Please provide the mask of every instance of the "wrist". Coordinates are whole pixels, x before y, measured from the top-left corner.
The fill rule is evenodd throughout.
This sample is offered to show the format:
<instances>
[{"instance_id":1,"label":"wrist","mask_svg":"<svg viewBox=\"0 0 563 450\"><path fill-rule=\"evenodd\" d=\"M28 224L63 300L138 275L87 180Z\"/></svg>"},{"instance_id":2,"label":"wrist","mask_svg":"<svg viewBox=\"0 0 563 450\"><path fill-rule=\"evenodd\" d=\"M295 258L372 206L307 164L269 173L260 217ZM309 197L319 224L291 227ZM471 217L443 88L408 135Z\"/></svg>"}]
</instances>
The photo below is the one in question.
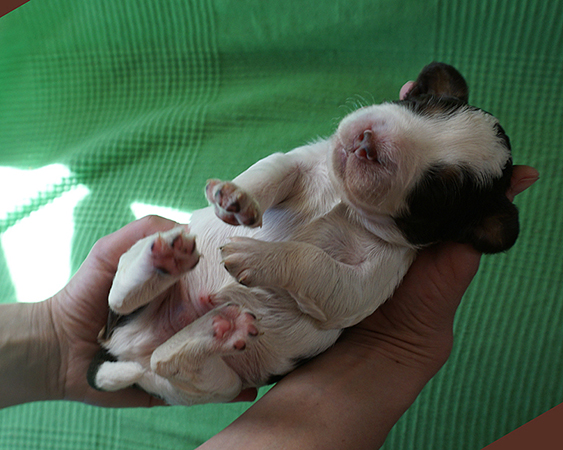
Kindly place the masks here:
<instances>
[{"instance_id":1,"label":"wrist","mask_svg":"<svg viewBox=\"0 0 563 450\"><path fill-rule=\"evenodd\" d=\"M18 303L1 305L0 314L0 326L2 330L0 341L0 407L4 407L28 402L57 399L61 399L60 378L60 353L57 339L50 313L50 301L30 304Z\"/></svg>"},{"instance_id":2,"label":"wrist","mask_svg":"<svg viewBox=\"0 0 563 450\"><path fill-rule=\"evenodd\" d=\"M345 448L364 449L379 448L396 422L415 400L432 374L422 374L366 346L351 346L344 340L339 342L326 353L319 356L287 376L230 426L203 445L201 449L235 448L254 449L310 448L337 449Z\"/></svg>"}]
</instances>

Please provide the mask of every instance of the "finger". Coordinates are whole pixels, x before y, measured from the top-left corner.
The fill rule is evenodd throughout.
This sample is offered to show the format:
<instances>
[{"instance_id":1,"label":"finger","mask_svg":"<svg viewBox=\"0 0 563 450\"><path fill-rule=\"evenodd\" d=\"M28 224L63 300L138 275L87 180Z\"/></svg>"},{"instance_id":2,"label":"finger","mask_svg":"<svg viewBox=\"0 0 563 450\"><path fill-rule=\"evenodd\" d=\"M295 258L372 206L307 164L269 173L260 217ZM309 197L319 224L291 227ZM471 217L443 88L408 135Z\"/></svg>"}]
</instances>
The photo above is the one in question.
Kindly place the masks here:
<instances>
[{"instance_id":1,"label":"finger","mask_svg":"<svg viewBox=\"0 0 563 450\"><path fill-rule=\"evenodd\" d=\"M409 92L414 86L415 82L413 81L409 81L403 85L400 91L400 100L403 100Z\"/></svg>"},{"instance_id":2,"label":"finger","mask_svg":"<svg viewBox=\"0 0 563 450\"><path fill-rule=\"evenodd\" d=\"M102 238L97 242L92 251L97 256L101 256L108 262L113 263L116 268L120 256L139 240L160 231L167 231L179 225L177 223L159 216L151 215L130 223L117 231L109 235Z\"/></svg>"},{"instance_id":3,"label":"finger","mask_svg":"<svg viewBox=\"0 0 563 450\"><path fill-rule=\"evenodd\" d=\"M425 324L432 328L441 328L450 326L453 321L455 313L466 290L478 270L481 254L468 245L448 242L436 245L421 251L409 270L404 280L391 301L398 308L403 319L409 318L415 322Z\"/></svg>"},{"instance_id":4,"label":"finger","mask_svg":"<svg viewBox=\"0 0 563 450\"><path fill-rule=\"evenodd\" d=\"M130 388L121 390L118 392L110 392L94 391L92 395L85 398L85 403L100 406L114 408L144 408L158 406L168 406L165 402L137 388Z\"/></svg>"},{"instance_id":5,"label":"finger","mask_svg":"<svg viewBox=\"0 0 563 450\"><path fill-rule=\"evenodd\" d=\"M513 173L511 181L511 185L507 193L508 198L513 201L515 196L527 189L535 183L539 178L539 172L534 168L529 166L521 165L516 165L513 169Z\"/></svg>"},{"instance_id":6,"label":"finger","mask_svg":"<svg viewBox=\"0 0 563 450\"><path fill-rule=\"evenodd\" d=\"M148 216L130 223L117 231L98 240L93 247L90 253L76 274L69 283L66 290L70 293L77 289L79 297L86 289L90 292L97 293L99 298L105 298L109 289L118 266L119 260L123 253L130 249L133 244L145 237L160 231L166 231L178 225L176 222L157 216Z\"/></svg>"},{"instance_id":7,"label":"finger","mask_svg":"<svg viewBox=\"0 0 563 450\"><path fill-rule=\"evenodd\" d=\"M162 400L152 396L136 388L123 389L117 393L102 392L96 391L93 398L85 400L88 403L99 406L121 408L134 407L143 407L168 406L168 404ZM256 399L258 391L254 388L249 388L243 390L232 402L251 402Z\"/></svg>"}]
</instances>

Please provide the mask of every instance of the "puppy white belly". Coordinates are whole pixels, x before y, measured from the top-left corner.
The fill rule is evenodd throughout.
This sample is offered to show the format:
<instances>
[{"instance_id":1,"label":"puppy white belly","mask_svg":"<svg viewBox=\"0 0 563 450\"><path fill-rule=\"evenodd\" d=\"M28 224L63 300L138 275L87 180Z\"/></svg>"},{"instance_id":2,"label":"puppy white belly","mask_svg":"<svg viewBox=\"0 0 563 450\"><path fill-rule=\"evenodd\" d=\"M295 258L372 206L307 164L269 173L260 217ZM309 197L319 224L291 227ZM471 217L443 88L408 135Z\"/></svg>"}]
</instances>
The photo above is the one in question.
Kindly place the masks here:
<instances>
[{"instance_id":1,"label":"puppy white belly","mask_svg":"<svg viewBox=\"0 0 563 450\"><path fill-rule=\"evenodd\" d=\"M221 263L220 247L228 242L231 236L244 236L271 241L273 233L277 239L289 238L287 233L295 232L294 228L273 225L269 228L252 229L228 225L217 219L211 207L194 212L189 232L195 236L197 249L201 257L198 264L168 290L131 317L125 325L116 328L106 348L121 360L134 361L140 365L137 383L148 391L161 395L169 402L189 404L190 400L168 381L151 370L151 357L155 350L184 328L214 309L225 303L234 303L252 312L257 317L256 326L265 332L256 340L249 339L246 350L235 355L226 354L221 358L239 377L243 387L264 385L272 376L284 374L293 369L299 360L309 358L331 346L340 334L340 330L320 330L315 320L300 311L294 299L284 289L264 288L249 288L241 285L227 272ZM215 400L213 396L197 399L196 403L228 400L224 391ZM292 213L277 216L280 222L291 221ZM112 385L121 387L121 379L114 380L107 376Z\"/></svg>"}]
</instances>

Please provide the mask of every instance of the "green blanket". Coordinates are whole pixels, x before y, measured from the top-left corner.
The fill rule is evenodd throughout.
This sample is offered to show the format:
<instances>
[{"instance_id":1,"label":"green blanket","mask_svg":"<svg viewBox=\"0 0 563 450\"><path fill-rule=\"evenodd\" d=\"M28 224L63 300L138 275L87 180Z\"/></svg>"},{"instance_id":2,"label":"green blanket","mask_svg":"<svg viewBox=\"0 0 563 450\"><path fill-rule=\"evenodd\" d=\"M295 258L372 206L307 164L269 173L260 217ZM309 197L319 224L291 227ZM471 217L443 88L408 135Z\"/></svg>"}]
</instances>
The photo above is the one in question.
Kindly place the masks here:
<instances>
[{"instance_id":1,"label":"green blanket","mask_svg":"<svg viewBox=\"0 0 563 450\"><path fill-rule=\"evenodd\" d=\"M393 429L384 449L479 449L563 401L563 337L562 178L563 105L560 94L563 71L563 1L398 0L266 1L218 0L33 0L0 19L0 302L42 300L56 291L79 266L97 239L148 212L176 215L204 206L203 187L207 177L231 178L270 152L290 150L317 137L330 135L339 119L359 105L397 98L400 86L433 59L456 65L469 81L471 102L498 116L512 140L515 163L534 165L542 173L539 183L516 200L521 212L522 234L516 246L506 254L484 258L480 272L463 300L455 325L455 346L450 360ZM0 449L192 449L226 426L247 407L240 404L125 410L111 410L64 402L26 404L0 411ZM31 283L27 274L45 276Z\"/></svg>"}]
</instances>

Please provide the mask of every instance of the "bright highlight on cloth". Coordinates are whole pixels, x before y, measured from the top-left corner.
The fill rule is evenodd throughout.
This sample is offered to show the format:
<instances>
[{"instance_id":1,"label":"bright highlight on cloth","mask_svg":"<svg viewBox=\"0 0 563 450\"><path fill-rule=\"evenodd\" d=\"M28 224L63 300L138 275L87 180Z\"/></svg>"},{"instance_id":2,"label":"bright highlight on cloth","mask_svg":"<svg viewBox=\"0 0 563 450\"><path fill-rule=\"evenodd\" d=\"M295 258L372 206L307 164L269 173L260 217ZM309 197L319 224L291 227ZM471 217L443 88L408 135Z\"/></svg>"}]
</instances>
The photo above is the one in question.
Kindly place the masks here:
<instances>
[{"instance_id":1,"label":"bright highlight on cloth","mask_svg":"<svg viewBox=\"0 0 563 450\"><path fill-rule=\"evenodd\" d=\"M34 302L43 300L55 294L67 283L71 275L71 255L74 230L74 209L90 192L86 186L74 183L71 171L63 164L54 164L35 169L22 169L10 167L0 167L0 192L6 193L0 198L0 243L16 295L17 302ZM135 202L130 208L137 219L150 214L156 214L181 223L188 223L192 213L172 208Z\"/></svg>"},{"instance_id":2,"label":"bright highlight on cloth","mask_svg":"<svg viewBox=\"0 0 563 450\"><path fill-rule=\"evenodd\" d=\"M83 185L72 185L71 173L65 165L54 164L33 170L18 169L9 167L0 167L0 189L7 194L0 201L0 222L3 226L0 241L6 262L15 290L17 300L21 302L31 302L43 300L54 294L63 287L71 275L70 258L74 227L73 212L78 203L89 194L89 189ZM13 215L25 217L12 223L9 218ZM28 207L31 212L25 216ZM40 204L34 207L33 203Z\"/></svg>"},{"instance_id":3,"label":"bright highlight on cloth","mask_svg":"<svg viewBox=\"0 0 563 450\"><path fill-rule=\"evenodd\" d=\"M137 219L141 218L145 216L155 214L177 222L182 224L189 223L192 214L191 212L183 211L173 208L135 202L131 204L131 210Z\"/></svg>"}]
</instances>

